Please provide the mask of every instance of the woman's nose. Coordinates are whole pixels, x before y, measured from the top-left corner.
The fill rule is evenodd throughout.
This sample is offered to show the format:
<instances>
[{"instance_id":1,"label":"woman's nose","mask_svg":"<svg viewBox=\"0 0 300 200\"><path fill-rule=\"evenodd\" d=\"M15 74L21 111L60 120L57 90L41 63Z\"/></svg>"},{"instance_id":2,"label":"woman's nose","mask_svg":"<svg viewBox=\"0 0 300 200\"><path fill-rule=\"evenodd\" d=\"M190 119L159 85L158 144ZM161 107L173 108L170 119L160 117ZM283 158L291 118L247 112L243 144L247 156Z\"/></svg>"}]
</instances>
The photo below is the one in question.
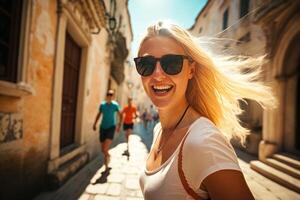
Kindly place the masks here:
<instances>
[{"instance_id":1,"label":"woman's nose","mask_svg":"<svg viewBox=\"0 0 300 200\"><path fill-rule=\"evenodd\" d=\"M165 75L160 63L160 61L157 61L156 64L153 74L155 76L164 76Z\"/></svg>"}]
</instances>

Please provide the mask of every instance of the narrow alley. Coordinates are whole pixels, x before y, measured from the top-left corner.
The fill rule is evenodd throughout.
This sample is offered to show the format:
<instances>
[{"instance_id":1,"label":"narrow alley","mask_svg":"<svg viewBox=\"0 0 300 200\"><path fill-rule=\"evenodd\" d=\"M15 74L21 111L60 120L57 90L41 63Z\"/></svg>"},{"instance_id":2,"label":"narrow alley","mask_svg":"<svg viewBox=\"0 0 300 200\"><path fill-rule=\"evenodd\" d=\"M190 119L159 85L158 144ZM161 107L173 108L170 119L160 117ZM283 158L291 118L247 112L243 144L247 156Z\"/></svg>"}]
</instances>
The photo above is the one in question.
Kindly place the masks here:
<instances>
[{"instance_id":1,"label":"narrow alley","mask_svg":"<svg viewBox=\"0 0 300 200\"><path fill-rule=\"evenodd\" d=\"M188 173L194 188L208 180L206 191L202 191L204 200L209 197L235 199L277 200L300 200L300 4L299 0L108 0L0 0L0 200L114 200L139 200L144 199L139 182L140 174L144 169L148 154L152 144L154 123L160 120L162 124L161 135L147 163L155 169L183 141L185 130L196 120L204 117L208 119L204 126L211 124L229 139L235 149L240 167L253 194L249 190L241 174L231 170L239 169L236 157L231 147L223 137L215 140L209 137L195 137L202 139L210 138L211 142L199 141L200 153L206 153L208 157L188 151ZM143 189L153 199L169 200L169 192L185 198L188 193L197 196L187 183L183 189L184 173L180 173L180 161L171 173L163 170L171 179L152 178L159 184L145 182L152 177L146 175L141 178ZM206 131L217 137L218 131ZM213 148L215 141L223 145ZM127 152L127 136L129 135L129 147ZM195 133L205 130L200 126ZM200 167L194 160L206 166ZM239 140L246 141L243 147ZM176 130L181 134L173 134Z\"/></svg>"}]
</instances>

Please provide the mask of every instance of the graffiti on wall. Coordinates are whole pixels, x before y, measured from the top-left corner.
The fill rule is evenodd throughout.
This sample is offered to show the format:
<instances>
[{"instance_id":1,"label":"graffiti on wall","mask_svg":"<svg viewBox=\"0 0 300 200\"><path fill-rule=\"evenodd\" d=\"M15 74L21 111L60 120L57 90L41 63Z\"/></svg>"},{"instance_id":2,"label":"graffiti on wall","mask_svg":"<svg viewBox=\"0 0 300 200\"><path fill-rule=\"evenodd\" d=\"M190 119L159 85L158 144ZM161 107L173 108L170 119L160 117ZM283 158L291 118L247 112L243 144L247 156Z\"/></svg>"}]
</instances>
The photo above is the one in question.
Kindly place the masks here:
<instances>
[{"instance_id":1,"label":"graffiti on wall","mask_svg":"<svg viewBox=\"0 0 300 200\"><path fill-rule=\"evenodd\" d=\"M23 121L21 115L17 113L4 113L0 112L0 143L4 143L15 140L21 139L23 135Z\"/></svg>"}]
</instances>

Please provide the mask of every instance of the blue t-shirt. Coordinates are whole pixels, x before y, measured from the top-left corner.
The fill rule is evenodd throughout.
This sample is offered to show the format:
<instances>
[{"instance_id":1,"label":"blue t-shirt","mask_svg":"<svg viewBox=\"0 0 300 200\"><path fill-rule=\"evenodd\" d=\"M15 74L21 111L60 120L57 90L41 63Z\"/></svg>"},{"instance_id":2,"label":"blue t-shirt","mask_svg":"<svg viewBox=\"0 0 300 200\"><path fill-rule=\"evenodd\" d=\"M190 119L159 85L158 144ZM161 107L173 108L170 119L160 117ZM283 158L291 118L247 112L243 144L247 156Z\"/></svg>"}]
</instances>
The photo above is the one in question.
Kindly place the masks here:
<instances>
[{"instance_id":1,"label":"blue t-shirt","mask_svg":"<svg viewBox=\"0 0 300 200\"><path fill-rule=\"evenodd\" d=\"M100 127L100 128L105 129L107 129L112 127L116 125L116 113L120 110L119 105L116 101L112 101L110 104L105 101L104 100L101 104L99 109L102 114L102 121Z\"/></svg>"}]
</instances>

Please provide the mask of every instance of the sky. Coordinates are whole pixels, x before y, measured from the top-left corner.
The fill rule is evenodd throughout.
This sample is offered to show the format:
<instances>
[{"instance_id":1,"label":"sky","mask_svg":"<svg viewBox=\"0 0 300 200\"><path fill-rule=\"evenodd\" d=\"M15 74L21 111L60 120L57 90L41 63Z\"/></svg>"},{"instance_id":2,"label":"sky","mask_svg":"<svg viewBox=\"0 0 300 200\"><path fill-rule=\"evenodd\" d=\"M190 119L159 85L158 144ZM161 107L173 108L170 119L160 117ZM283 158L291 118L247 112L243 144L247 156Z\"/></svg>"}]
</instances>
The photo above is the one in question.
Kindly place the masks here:
<instances>
[{"instance_id":1,"label":"sky","mask_svg":"<svg viewBox=\"0 0 300 200\"><path fill-rule=\"evenodd\" d=\"M207 0L129 0L129 10L131 18L131 22L133 34L132 51L132 56L135 57L137 53L137 49L141 38L144 34L147 27L157 21L162 20L169 20L187 29L193 25L198 14L204 6Z\"/></svg>"}]
</instances>

